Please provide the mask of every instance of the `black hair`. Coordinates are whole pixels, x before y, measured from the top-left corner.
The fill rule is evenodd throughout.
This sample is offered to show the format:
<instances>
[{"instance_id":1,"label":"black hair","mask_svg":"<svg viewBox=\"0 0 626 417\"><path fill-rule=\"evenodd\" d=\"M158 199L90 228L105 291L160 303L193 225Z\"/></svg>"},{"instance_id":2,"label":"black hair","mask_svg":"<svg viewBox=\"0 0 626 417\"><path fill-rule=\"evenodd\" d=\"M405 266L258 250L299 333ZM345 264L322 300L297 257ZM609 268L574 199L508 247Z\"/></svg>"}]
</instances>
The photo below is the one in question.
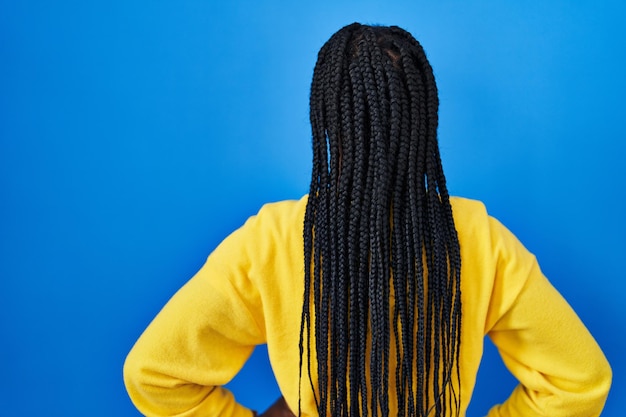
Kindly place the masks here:
<instances>
[{"instance_id":1,"label":"black hair","mask_svg":"<svg viewBox=\"0 0 626 417\"><path fill-rule=\"evenodd\" d=\"M310 116L313 140L313 169L304 223L304 297L300 335L300 380L305 366L320 416L389 416L389 395L396 395L398 416L458 415L460 400L459 361L461 330L460 248L439 153L437 137L438 113L438 93L432 69L420 44L407 32L397 27L365 26L354 22L335 33L320 50L314 72L310 95Z\"/></svg>"}]
</instances>

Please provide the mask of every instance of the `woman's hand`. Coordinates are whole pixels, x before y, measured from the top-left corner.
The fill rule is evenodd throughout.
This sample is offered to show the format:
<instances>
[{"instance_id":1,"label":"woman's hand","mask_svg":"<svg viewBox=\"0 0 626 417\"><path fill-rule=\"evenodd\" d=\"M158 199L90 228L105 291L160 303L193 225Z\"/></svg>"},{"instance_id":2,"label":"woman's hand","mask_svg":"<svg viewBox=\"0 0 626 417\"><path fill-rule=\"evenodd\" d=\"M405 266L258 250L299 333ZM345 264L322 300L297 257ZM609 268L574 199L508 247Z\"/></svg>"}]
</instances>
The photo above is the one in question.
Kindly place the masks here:
<instances>
[{"instance_id":1,"label":"woman's hand","mask_svg":"<svg viewBox=\"0 0 626 417\"><path fill-rule=\"evenodd\" d=\"M265 412L257 417L296 417L293 413L289 408L283 397L280 397L277 401L268 408Z\"/></svg>"}]
</instances>

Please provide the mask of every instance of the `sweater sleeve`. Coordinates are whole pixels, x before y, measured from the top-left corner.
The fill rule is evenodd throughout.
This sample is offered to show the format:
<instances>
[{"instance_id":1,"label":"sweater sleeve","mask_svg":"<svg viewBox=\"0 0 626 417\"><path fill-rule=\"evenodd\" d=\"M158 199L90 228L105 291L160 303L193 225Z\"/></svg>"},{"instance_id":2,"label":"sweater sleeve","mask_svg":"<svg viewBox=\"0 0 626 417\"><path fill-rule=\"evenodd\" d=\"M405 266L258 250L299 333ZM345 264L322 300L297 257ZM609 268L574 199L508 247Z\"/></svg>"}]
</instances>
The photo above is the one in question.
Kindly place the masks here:
<instances>
[{"instance_id":1,"label":"sweater sleeve","mask_svg":"<svg viewBox=\"0 0 626 417\"><path fill-rule=\"evenodd\" d=\"M175 294L143 333L127 357L124 366L124 378L128 393L136 407L146 416L155 417L234 416L249 417L252 412L236 402L232 394L222 386L231 380L241 368L252 352L254 346L265 342L265 333L262 322L262 308L257 289L251 284L248 275L251 263L248 239L250 233L255 233L255 219L251 218L244 226L221 243L198 273Z\"/></svg>"},{"instance_id":2,"label":"sweater sleeve","mask_svg":"<svg viewBox=\"0 0 626 417\"><path fill-rule=\"evenodd\" d=\"M611 381L611 371L608 363L596 342L572 309L541 272L536 260L508 230L495 220L491 219L492 243L496 256L496 277L486 330L499 351L506 366L520 382L506 402L490 409L489 417L551 416L584 417L599 416L606 400Z\"/></svg>"}]
</instances>

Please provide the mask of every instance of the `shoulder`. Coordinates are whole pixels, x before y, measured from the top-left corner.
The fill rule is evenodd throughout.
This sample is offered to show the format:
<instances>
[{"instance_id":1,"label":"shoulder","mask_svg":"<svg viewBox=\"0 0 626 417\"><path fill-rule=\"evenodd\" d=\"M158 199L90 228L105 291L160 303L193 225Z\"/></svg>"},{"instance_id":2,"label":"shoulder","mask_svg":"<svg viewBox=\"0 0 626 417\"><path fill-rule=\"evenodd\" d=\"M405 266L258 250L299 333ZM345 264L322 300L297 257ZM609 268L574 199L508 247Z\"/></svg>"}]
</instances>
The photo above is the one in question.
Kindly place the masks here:
<instances>
[{"instance_id":1,"label":"shoulder","mask_svg":"<svg viewBox=\"0 0 626 417\"><path fill-rule=\"evenodd\" d=\"M304 216L306 209L307 195L297 200L286 200L264 204L255 215L248 218L244 225L230 235L227 239L236 250L244 252L251 256L272 259L281 248L301 245Z\"/></svg>"},{"instance_id":2,"label":"shoulder","mask_svg":"<svg viewBox=\"0 0 626 417\"><path fill-rule=\"evenodd\" d=\"M470 239L475 241L477 237L488 238L490 226L490 217L483 202L476 200L457 196L449 198L452 207L454 222L461 241Z\"/></svg>"},{"instance_id":3,"label":"shoulder","mask_svg":"<svg viewBox=\"0 0 626 417\"><path fill-rule=\"evenodd\" d=\"M483 202L473 199L457 196L451 196L450 201L453 211L455 218L460 217L464 218L468 216L477 215L483 216L487 215L487 210Z\"/></svg>"},{"instance_id":4,"label":"shoulder","mask_svg":"<svg viewBox=\"0 0 626 417\"><path fill-rule=\"evenodd\" d=\"M262 206L257 213L249 218L244 225L242 229L257 236L264 236L271 239L279 239L287 234L292 234L295 229L300 237L302 233L302 229L307 202L307 195L297 200L285 200L267 203Z\"/></svg>"},{"instance_id":5,"label":"shoulder","mask_svg":"<svg viewBox=\"0 0 626 417\"><path fill-rule=\"evenodd\" d=\"M464 235L468 234L474 237L478 234L491 241L496 241L503 235L512 235L510 231L496 218L491 215L484 203L478 200L455 196L450 198L450 202L452 207L454 220L459 235Z\"/></svg>"},{"instance_id":6,"label":"shoulder","mask_svg":"<svg viewBox=\"0 0 626 417\"><path fill-rule=\"evenodd\" d=\"M451 197L450 201L453 209L454 220L460 240L470 237L473 242L480 240L490 244L492 250L496 251L500 255L504 254L521 256L528 251L512 232L496 218L489 214L485 204L480 201L459 197Z\"/></svg>"},{"instance_id":7,"label":"shoulder","mask_svg":"<svg viewBox=\"0 0 626 417\"><path fill-rule=\"evenodd\" d=\"M261 280L263 276L273 275L269 271L282 270L290 259L301 259L293 254L302 253L302 235L304 212L306 208L306 196L298 200L288 200L264 204L255 215L250 216L243 225L228 236L219 244L209 256L204 268L219 272L223 276L228 276L235 286L243 287L242 282Z\"/></svg>"},{"instance_id":8,"label":"shoulder","mask_svg":"<svg viewBox=\"0 0 626 417\"><path fill-rule=\"evenodd\" d=\"M516 295L520 292L528 278L535 271L539 271L536 258L511 231L498 220L489 214L484 204L480 201L456 197L451 199L455 225L459 238L462 262L465 275L471 277L470 282L475 286L477 282L481 282L480 286L485 290L484 297L491 299L490 304L504 306L497 310L499 315L506 310L512 303Z\"/></svg>"},{"instance_id":9,"label":"shoulder","mask_svg":"<svg viewBox=\"0 0 626 417\"><path fill-rule=\"evenodd\" d=\"M267 221L282 222L299 217L304 218L304 213L307 205L308 195L306 195L296 200L285 200L274 202L270 202L263 205L255 216L250 218L259 221Z\"/></svg>"},{"instance_id":10,"label":"shoulder","mask_svg":"<svg viewBox=\"0 0 626 417\"><path fill-rule=\"evenodd\" d=\"M462 259L467 260L463 264L468 268L479 268L491 279L504 272L508 275L517 275L521 277L527 275L530 269L534 268L536 263L535 257L511 231L497 219L489 214L487 209L482 202L465 198L455 197L451 199L455 225L460 243Z\"/></svg>"}]
</instances>

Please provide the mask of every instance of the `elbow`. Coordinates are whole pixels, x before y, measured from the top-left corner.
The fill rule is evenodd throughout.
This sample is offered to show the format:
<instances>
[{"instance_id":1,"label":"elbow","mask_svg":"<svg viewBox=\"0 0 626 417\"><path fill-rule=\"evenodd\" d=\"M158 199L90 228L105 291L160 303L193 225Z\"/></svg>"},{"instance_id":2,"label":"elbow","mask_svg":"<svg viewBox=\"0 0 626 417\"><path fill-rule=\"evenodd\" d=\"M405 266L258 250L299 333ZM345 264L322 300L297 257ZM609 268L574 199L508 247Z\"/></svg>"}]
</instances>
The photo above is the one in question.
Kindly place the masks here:
<instances>
[{"instance_id":1,"label":"elbow","mask_svg":"<svg viewBox=\"0 0 626 417\"><path fill-rule=\"evenodd\" d=\"M137 406L137 399L139 395L141 383L139 382L141 379L140 374L141 376L140 366L134 356L131 352L126 358L123 365L123 379L126 390L132 402Z\"/></svg>"},{"instance_id":2,"label":"elbow","mask_svg":"<svg viewBox=\"0 0 626 417\"><path fill-rule=\"evenodd\" d=\"M166 415L154 401L153 397L162 398L163 394L160 381L156 381L150 377L152 373L148 371L145 361L142 356L138 354L133 350L129 353L124 362L123 367L123 379L126 390L129 397L134 406L144 415L153 417Z\"/></svg>"},{"instance_id":3,"label":"elbow","mask_svg":"<svg viewBox=\"0 0 626 417\"><path fill-rule=\"evenodd\" d=\"M167 394L161 385L161 381L155 380L145 362L141 356L132 350L127 357L123 365L123 380L128 395L135 408L143 415L151 417L160 417L174 414L160 405L167 398Z\"/></svg>"},{"instance_id":4,"label":"elbow","mask_svg":"<svg viewBox=\"0 0 626 417\"><path fill-rule=\"evenodd\" d=\"M583 417L595 417L600 416L609 393L612 381L612 370L607 360L604 358L601 360L592 361L589 366L587 377L579 381L579 388L574 392L570 392L568 396L573 404L577 404L577 411L573 415Z\"/></svg>"},{"instance_id":5,"label":"elbow","mask_svg":"<svg viewBox=\"0 0 626 417\"><path fill-rule=\"evenodd\" d=\"M598 363L593 374L593 376L590 381L590 394L598 406L598 416L603 408L609 393L612 382L612 371L610 365L605 358L601 363Z\"/></svg>"},{"instance_id":6,"label":"elbow","mask_svg":"<svg viewBox=\"0 0 626 417\"><path fill-rule=\"evenodd\" d=\"M198 415L232 415L227 413L212 413L210 408L212 404L209 400L210 394L215 391L215 387L195 384L172 375L172 371L162 364L156 359L149 356L144 351L133 349L126 358L123 367L123 378L127 393L130 399L139 412L148 417L154 417Z\"/></svg>"}]
</instances>

